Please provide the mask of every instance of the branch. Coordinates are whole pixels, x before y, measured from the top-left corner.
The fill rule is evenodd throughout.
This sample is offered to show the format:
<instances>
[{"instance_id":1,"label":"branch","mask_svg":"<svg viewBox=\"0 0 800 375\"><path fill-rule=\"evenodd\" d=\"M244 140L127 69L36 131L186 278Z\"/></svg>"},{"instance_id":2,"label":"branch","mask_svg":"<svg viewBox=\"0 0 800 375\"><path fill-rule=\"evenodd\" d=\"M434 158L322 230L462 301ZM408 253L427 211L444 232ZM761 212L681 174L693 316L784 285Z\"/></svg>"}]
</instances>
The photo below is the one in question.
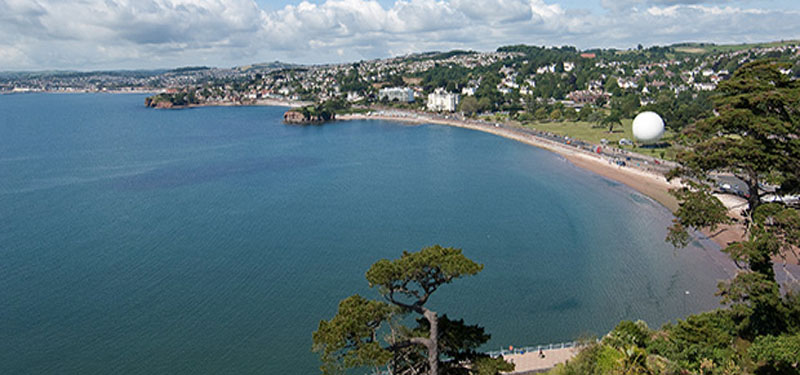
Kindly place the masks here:
<instances>
[{"instance_id":1,"label":"branch","mask_svg":"<svg viewBox=\"0 0 800 375\"><path fill-rule=\"evenodd\" d=\"M417 337L409 338L409 342L413 344L422 345L429 349L432 344L432 340L428 338Z\"/></svg>"},{"instance_id":2,"label":"branch","mask_svg":"<svg viewBox=\"0 0 800 375\"><path fill-rule=\"evenodd\" d=\"M420 342L419 340L425 340L430 341L429 339L412 337L408 340L402 341L389 346L385 349L392 351L395 351L409 347L415 345L422 345L427 347L428 343L424 342Z\"/></svg>"},{"instance_id":3,"label":"branch","mask_svg":"<svg viewBox=\"0 0 800 375\"><path fill-rule=\"evenodd\" d=\"M390 290L389 294L384 296L387 300L387 301L400 307L406 309L414 311L416 310L414 305L411 305L395 300L394 295L394 290Z\"/></svg>"}]
</instances>

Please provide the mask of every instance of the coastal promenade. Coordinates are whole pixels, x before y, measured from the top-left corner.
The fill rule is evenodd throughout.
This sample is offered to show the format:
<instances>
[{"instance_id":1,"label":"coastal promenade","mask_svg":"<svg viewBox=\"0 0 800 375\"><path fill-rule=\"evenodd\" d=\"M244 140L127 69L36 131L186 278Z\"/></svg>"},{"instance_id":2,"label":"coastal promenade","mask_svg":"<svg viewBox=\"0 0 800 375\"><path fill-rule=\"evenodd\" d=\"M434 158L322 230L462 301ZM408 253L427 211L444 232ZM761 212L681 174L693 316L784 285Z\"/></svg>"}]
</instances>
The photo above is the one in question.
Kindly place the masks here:
<instances>
[{"instance_id":1,"label":"coastal promenade","mask_svg":"<svg viewBox=\"0 0 800 375\"><path fill-rule=\"evenodd\" d=\"M543 345L490 352L488 354L494 357L502 356L505 359L515 364L514 371L507 373L518 375L538 373L546 371L573 358L580 350L578 342L563 343Z\"/></svg>"},{"instance_id":2,"label":"coastal promenade","mask_svg":"<svg viewBox=\"0 0 800 375\"><path fill-rule=\"evenodd\" d=\"M543 372L551 369L560 363L564 363L572 358L579 352L579 348L564 348L545 351L545 357L541 358L537 352L527 352L523 354L514 354L504 357L515 364L515 370L509 374L527 374Z\"/></svg>"}]
</instances>

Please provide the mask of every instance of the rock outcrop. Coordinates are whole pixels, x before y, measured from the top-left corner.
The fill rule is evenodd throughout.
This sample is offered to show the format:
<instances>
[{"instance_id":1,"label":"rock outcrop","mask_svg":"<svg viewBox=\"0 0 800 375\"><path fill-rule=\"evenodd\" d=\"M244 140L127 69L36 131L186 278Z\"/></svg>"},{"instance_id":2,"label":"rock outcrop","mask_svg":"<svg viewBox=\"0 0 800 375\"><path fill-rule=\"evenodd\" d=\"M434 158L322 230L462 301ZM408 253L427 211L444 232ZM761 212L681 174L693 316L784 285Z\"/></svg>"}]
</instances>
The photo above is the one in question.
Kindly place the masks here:
<instances>
[{"instance_id":1,"label":"rock outcrop","mask_svg":"<svg viewBox=\"0 0 800 375\"><path fill-rule=\"evenodd\" d=\"M326 119L320 116L307 114L300 111L294 110L290 110L285 112L283 118L284 123L294 125L299 125L320 124L326 121L334 120L336 115L331 114L329 119Z\"/></svg>"},{"instance_id":2,"label":"rock outcrop","mask_svg":"<svg viewBox=\"0 0 800 375\"><path fill-rule=\"evenodd\" d=\"M146 98L145 99L145 105L146 107L157 108L174 108L175 106L171 101L167 100L156 100L157 97L148 97Z\"/></svg>"}]
</instances>

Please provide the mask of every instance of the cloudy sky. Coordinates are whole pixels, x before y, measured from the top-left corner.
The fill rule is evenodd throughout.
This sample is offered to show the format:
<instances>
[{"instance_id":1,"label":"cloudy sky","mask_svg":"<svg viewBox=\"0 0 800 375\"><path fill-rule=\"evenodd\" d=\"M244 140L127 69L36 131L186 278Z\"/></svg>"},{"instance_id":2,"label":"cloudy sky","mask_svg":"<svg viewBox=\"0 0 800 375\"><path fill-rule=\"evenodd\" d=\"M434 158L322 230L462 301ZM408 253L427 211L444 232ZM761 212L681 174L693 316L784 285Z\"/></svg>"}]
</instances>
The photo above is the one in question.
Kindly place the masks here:
<instances>
[{"instance_id":1,"label":"cloudy sky","mask_svg":"<svg viewBox=\"0 0 800 375\"><path fill-rule=\"evenodd\" d=\"M800 1L796 0L305 0L0 0L0 70L76 69L80 70L158 68L199 65L227 67L276 60L300 63L344 62L435 50L464 49L490 51L501 45L521 43L539 45L572 45L582 49L597 47L631 48L640 43L645 46L690 41L706 41L719 43L768 41L800 38Z\"/></svg>"}]
</instances>

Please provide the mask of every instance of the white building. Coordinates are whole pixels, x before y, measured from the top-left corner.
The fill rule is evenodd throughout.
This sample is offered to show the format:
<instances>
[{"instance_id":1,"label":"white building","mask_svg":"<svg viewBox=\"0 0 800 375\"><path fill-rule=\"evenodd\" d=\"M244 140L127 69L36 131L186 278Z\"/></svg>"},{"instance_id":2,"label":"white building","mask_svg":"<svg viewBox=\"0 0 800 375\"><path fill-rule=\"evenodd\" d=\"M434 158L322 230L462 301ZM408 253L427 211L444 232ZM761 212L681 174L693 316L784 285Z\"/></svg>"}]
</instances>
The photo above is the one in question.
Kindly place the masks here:
<instances>
[{"instance_id":1,"label":"white building","mask_svg":"<svg viewBox=\"0 0 800 375\"><path fill-rule=\"evenodd\" d=\"M410 102L409 103L414 101L414 92L412 89L403 87L393 87L391 88L384 88L379 90L379 99L383 100L385 97L387 101Z\"/></svg>"},{"instance_id":2,"label":"white building","mask_svg":"<svg viewBox=\"0 0 800 375\"><path fill-rule=\"evenodd\" d=\"M694 87L696 90L703 91L713 91L716 87L717 86L712 83L694 83Z\"/></svg>"},{"instance_id":3,"label":"white building","mask_svg":"<svg viewBox=\"0 0 800 375\"><path fill-rule=\"evenodd\" d=\"M365 98L358 93L356 92L348 92L347 95L346 100L349 102L356 102L361 100Z\"/></svg>"},{"instance_id":4,"label":"white building","mask_svg":"<svg viewBox=\"0 0 800 375\"><path fill-rule=\"evenodd\" d=\"M550 73L554 73L556 69L556 64L551 64L553 65L545 66L544 66L537 68L537 74L543 74Z\"/></svg>"},{"instance_id":5,"label":"white building","mask_svg":"<svg viewBox=\"0 0 800 375\"><path fill-rule=\"evenodd\" d=\"M638 88L638 84L632 80L624 78L619 78L617 83L620 88L626 89L635 88L633 89Z\"/></svg>"},{"instance_id":6,"label":"white building","mask_svg":"<svg viewBox=\"0 0 800 375\"><path fill-rule=\"evenodd\" d=\"M432 93L428 95L427 108L432 111L447 111L452 112L456 111L457 107L459 103L459 95L457 94L446 92L443 88L438 88Z\"/></svg>"}]
</instances>

